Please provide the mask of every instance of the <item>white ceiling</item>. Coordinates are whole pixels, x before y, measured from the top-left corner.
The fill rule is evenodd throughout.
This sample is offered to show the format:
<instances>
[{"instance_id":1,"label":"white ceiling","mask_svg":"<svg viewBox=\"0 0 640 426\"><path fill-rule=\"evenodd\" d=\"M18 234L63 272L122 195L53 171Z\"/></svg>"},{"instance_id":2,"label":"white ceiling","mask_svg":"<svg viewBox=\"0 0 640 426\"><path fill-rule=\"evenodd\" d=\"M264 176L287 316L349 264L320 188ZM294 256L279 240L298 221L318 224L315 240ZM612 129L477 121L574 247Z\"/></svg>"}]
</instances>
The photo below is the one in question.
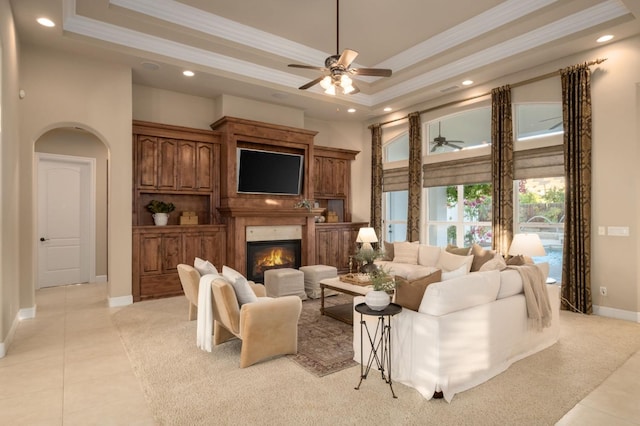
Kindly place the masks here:
<instances>
[{"instance_id":1,"label":"white ceiling","mask_svg":"<svg viewBox=\"0 0 640 426\"><path fill-rule=\"evenodd\" d=\"M233 1L179 0L11 0L21 42L127 64L133 69L133 83L213 98L223 93L303 109L307 116L330 120L361 120L381 115L385 106L401 109L462 89L461 80L470 79L479 84L581 51L596 47L595 38L609 32L618 40L640 33L640 0L341 0L339 15L339 48L336 44L336 0L239 0ZM323 93L318 84L305 92L296 88L321 75L319 71L289 68L290 63L324 66L324 59L346 48L359 51L353 67L392 68L393 76L389 78L353 77L362 91L358 94L332 97ZM44 28L34 21L41 16L48 16L57 24L55 28ZM181 75L183 69L191 69L197 74L189 79ZM357 108L355 115L344 112L349 107ZM156 70L148 69L150 63L158 65Z\"/></svg>"}]
</instances>

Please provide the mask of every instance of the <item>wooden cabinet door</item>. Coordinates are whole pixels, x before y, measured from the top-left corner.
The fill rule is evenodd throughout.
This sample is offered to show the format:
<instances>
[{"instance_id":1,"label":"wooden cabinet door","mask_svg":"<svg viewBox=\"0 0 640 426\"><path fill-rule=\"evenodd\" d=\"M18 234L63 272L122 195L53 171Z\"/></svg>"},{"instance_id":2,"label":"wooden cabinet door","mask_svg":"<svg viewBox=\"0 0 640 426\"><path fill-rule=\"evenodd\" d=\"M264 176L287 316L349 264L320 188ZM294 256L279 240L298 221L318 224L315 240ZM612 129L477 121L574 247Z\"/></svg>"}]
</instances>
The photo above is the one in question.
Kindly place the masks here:
<instances>
[{"instance_id":1,"label":"wooden cabinet door","mask_svg":"<svg viewBox=\"0 0 640 426\"><path fill-rule=\"evenodd\" d=\"M177 265L182 262L183 257L182 254L182 238L180 232L175 234L167 234L163 235L162 240L161 263L162 261L162 272L165 273L177 272Z\"/></svg>"},{"instance_id":2,"label":"wooden cabinet door","mask_svg":"<svg viewBox=\"0 0 640 426\"><path fill-rule=\"evenodd\" d=\"M346 189L346 185L348 185L347 168L349 165L346 160L339 159L335 159L333 162L333 172L332 174L334 178L332 183L331 194L336 196L343 197L347 195Z\"/></svg>"},{"instance_id":3,"label":"wooden cabinet door","mask_svg":"<svg viewBox=\"0 0 640 426\"><path fill-rule=\"evenodd\" d=\"M157 234L149 234L140 236L140 251L139 255L140 263L140 275L158 274L162 273L161 249L162 247L162 236Z\"/></svg>"},{"instance_id":4,"label":"wooden cabinet door","mask_svg":"<svg viewBox=\"0 0 640 426\"><path fill-rule=\"evenodd\" d=\"M178 141L171 139L165 139L161 138L158 142L158 186L157 184L158 189L173 190L177 189L177 169L178 147Z\"/></svg>"},{"instance_id":5,"label":"wooden cabinet door","mask_svg":"<svg viewBox=\"0 0 640 426\"><path fill-rule=\"evenodd\" d=\"M213 188L213 147L211 144L203 143L198 143L196 146L196 156L197 160L195 170L196 168L196 189L203 191L211 191Z\"/></svg>"},{"instance_id":6,"label":"wooden cabinet door","mask_svg":"<svg viewBox=\"0 0 640 426\"><path fill-rule=\"evenodd\" d=\"M341 263L339 259L340 254L338 249L340 241L339 235L337 231L332 229L320 230L316 232L316 252L317 264L323 265L336 266Z\"/></svg>"},{"instance_id":7,"label":"wooden cabinet door","mask_svg":"<svg viewBox=\"0 0 640 426\"><path fill-rule=\"evenodd\" d=\"M220 272L222 267L226 261L226 233L223 229L200 232L191 232L183 235L183 249L184 257L183 262L192 265L196 257L209 261L217 267Z\"/></svg>"},{"instance_id":8,"label":"wooden cabinet door","mask_svg":"<svg viewBox=\"0 0 640 426\"><path fill-rule=\"evenodd\" d=\"M334 183L336 178L334 175L334 167L335 159L326 157L328 158L323 158L322 165L322 184L323 194L329 196L333 195L333 192L335 184Z\"/></svg>"},{"instance_id":9,"label":"wooden cabinet door","mask_svg":"<svg viewBox=\"0 0 640 426\"><path fill-rule=\"evenodd\" d=\"M158 174L157 163L158 153L157 155L158 143L157 138L142 135L137 137L136 144L136 168L134 171L137 175L137 186L141 189L155 189L157 186L157 178Z\"/></svg>"},{"instance_id":10,"label":"wooden cabinet door","mask_svg":"<svg viewBox=\"0 0 640 426\"><path fill-rule=\"evenodd\" d=\"M357 231L349 228L340 230L339 237L340 240L338 249L339 253L338 263L336 265L337 269L341 271L348 271L349 267L349 256L353 254L353 249L357 235Z\"/></svg>"},{"instance_id":11,"label":"wooden cabinet door","mask_svg":"<svg viewBox=\"0 0 640 426\"><path fill-rule=\"evenodd\" d=\"M196 178L196 160L197 154L195 142L183 141L178 141L178 165L177 172L178 176L177 183L177 189L182 190L188 190L195 189L197 185Z\"/></svg>"}]
</instances>

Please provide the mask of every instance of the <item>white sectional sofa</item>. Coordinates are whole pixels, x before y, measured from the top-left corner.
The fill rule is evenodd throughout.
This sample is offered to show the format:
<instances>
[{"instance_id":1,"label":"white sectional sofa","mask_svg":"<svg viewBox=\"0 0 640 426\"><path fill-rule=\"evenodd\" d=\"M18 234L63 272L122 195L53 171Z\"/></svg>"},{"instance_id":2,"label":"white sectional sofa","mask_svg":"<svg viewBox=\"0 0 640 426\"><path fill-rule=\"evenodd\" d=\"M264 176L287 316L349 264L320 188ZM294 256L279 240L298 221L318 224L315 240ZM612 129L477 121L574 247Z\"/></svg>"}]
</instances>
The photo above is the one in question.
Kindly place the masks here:
<instances>
[{"instance_id":1,"label":"white sectional sofa","mask_svg":"<svg viewBox=\"0 0 640 426\"><path fill-rule=\"evenodd\" d=\"M517 269L493 270L466 274L428 285L425 291L417 311L406 309L391 319L391 364L392 380L414 388L426 398L431 399L435 392L441 392L446 400L450 402L455 394L476 386L504 371L513 363L557 343L559 335L560 288L556 285L540 284L546 288L551 308L551 325L543 329L528 317L522 277ZM360 314L354 310L354 359L360 363ZM538 264L539 268L545 281L548 274L548 264ZM365 338L363 350L365 363L371 349ZM375 326L376 317L364 316L370 329ZM355 297L353 306L364 301L363 297Z\"/></svg>"}]
</instances>

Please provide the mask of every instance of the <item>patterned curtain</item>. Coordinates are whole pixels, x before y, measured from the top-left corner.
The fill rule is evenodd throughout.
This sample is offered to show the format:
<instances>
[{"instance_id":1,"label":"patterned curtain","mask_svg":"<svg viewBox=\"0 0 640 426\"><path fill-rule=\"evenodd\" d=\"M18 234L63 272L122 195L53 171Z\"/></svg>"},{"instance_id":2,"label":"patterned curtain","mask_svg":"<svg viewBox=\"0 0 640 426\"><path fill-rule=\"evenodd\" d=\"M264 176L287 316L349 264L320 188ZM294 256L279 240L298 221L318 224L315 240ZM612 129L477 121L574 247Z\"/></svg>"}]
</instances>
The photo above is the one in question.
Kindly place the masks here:
<instances>
[{"instance_id":1,"label":"patterned curtain","mask_svg":"<svg viewBox=\"0 0 640 426\"><path fill-rule=\"evenodd\" d=\"M370 226L373 227L380 242L383 240L382 225L382 188L383 178L382 155L382 131L380 123L370 126L372 138L372 160L371 167L372 171L371 180L371 201Z\"/></svg>"},{"instance_id":2,"label":"patterned curtain","mask_svg":"<svg viewBox=\"0 0 640 426\"><path fill-rule=\"evenodd\" d=\"M561 72L563 110L565 181L566 188L565 207L565 221L562 276L562 309L571 307L579 312L592 314L591 281L591 208L591 132L592 128L590 82L590 70L586 64L566 68Z\"/></svg>"},{"instance_id":3,"label":"patterned curtain","mask_svg":"<svg viewBox=\"0 0 640 426\"><path fill-rule=\"evenodd\" d=\"M420 127L421 123L420 112L413 112L408 115L409 121L409 145L408 198L407 229L406 241L418 241L420 238L420 219L421 203L422 181L422 144Z\"/></svg>"},{"instance_id":4,"label":"patterned curtain","mask_svg":"<svg viewBox=\"0 0 640 426\"><path fill-rule=\"evenodd\" d=\"M493 249L501 253L506 254L513 237L513 178L514 174L513 153L513 134L511 92L510 85L492 89L491 155L492 195L492 228L493 232L492 243Z\"/></svg>"}]
</instances>

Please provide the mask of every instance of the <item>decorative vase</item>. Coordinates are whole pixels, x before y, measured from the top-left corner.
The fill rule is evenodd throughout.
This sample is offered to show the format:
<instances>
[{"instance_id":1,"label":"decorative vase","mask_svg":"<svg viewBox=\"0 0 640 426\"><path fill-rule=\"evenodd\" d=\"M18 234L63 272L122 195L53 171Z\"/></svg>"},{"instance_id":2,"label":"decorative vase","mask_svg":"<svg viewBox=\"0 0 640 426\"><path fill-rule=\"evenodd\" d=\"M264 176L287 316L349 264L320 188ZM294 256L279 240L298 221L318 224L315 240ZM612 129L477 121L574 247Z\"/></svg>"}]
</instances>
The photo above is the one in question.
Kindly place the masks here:
<instances>
[{"instance_id":1,"label":"decorative vase","mask_svg":"<svg viewBox=\"0 0 640 426\"><path fill-rule=\"evenodd\" d=\"M374 290L369 292L365 296L365 304L371 309L376 311L380 311L384 309L389 305L390 301L390 297L388 293L384 291L380 290Z\"/></svg>"},{"instance_id":2,"label":"decorative vase","mask_svg":"<svg viewBox=\"0 0 640 426\"><path fill-rule=\"evenodd\" d=\"M156 213L152 215L155 225L158 226L163 226L167 225L168 221L169 215L168 213Z\"/></svg>"}]
</instances>

